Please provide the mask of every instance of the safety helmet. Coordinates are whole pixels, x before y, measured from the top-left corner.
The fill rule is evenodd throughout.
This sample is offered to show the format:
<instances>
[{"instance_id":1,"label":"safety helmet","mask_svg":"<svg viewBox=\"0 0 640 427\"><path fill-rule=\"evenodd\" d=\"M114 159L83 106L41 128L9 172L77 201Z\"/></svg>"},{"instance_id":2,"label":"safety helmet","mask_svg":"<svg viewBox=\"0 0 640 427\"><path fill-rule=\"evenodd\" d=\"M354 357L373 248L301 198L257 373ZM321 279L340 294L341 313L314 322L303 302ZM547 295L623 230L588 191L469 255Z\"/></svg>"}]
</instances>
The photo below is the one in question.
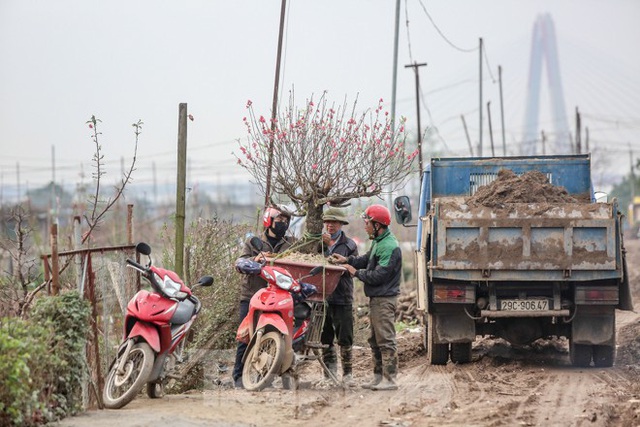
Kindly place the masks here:
<instances>
[{"instance_id":1,"label":"safety helmet","mask_svg":"<svg viewBox=\"0 0 640 427\"><path fill-rule=\"evenodd\" d=\"M384 205L375 204L368 207L363 214L362 217L371 221L380 223L386 226L390 225L391 221L391 217L390 212Z\"/></svg>"},{"instance_id":2,"label":"safety helmet","mask_svg":"<svg viewBox=\"0 0 640 427\"><path fill-rule=\"evenodd\" d=\"M291 213L283 209L279 209L272 207L270 207L265 210L263 217L263 225L266 229L272 226L275 218L279 216L285 216L290 222L291 217Z\"/></svg>"},{"instance_id":3,"label":"safety helmet","mask_svg":"<svg viewBox=\"0 0 640 427\"><path fill-rule=\"evenodd\" d=\"M328 207L324 212L322 216L322 221L337 221L343 224L349 224L349 222L347 221L345 212L341 209L333 207Z\"/></svg>"}]
</instances>

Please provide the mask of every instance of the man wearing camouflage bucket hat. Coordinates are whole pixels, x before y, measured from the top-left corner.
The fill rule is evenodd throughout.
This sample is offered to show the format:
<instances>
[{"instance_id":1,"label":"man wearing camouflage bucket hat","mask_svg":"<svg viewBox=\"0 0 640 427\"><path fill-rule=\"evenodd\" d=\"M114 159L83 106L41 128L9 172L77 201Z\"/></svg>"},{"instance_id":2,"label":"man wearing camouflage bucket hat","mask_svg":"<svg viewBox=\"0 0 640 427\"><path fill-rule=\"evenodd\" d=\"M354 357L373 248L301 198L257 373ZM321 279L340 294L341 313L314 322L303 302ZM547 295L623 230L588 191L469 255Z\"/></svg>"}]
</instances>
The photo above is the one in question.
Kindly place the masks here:
<instances>
[{"instance_id":1,"label":"man wearing camouflage bucket hat","mask_svg":"<svg viewBox=\"0 0 640 427\"><path fill-rule=\"evenodd\" d=\"M329 347L323 349L323 360L333 374L337 377L337 356L334 345L334 340L336 340L340 350L340 359L342 367L342 381L345 386L355 386L352 375L352 350L354 333L353 308L353 301L354 287L352 277L348 274L343 274L335 290L327 299L327 308L324 326L321 337L321 342ZM322 252L327 257L333 254L338 254L347 257L351 255L358 256L357 246L353 240L346 235L342 229L343 225L348 224L344 210L330 206L324 212L322 217L325 229L322 235Z\"/></svg>"}]
</instances>

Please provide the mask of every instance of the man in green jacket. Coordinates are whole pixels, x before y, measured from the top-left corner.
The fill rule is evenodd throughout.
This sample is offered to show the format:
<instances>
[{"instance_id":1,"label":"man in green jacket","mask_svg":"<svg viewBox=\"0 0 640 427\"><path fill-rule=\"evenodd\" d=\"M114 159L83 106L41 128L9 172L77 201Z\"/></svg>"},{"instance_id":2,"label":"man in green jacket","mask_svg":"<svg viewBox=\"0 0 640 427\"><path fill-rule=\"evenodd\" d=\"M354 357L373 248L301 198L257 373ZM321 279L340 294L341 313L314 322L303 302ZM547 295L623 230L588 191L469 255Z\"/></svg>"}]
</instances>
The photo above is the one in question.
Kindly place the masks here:
<instances>
[{"instance_id":1,"label":"man in green jacket","mask_svg":"<svg viewBox=\"0 0 640 427\"><path fill-rule=\"evenodd\" d=\"M375 390L394 390L398 388L396 381L398 360L395 327L395 315L400 286L402 262L402 255L397 239L388 228L391 221L390 211L384 206L375 204L368 207L363 215L365 230L373 242L369 251L365 255L344 257L336 254L332 255L332 261L339 264L344 264L349 273L363 282L365 294L369 299L369 313L371 328L371 334L369 341L374 361L374 379L361 387Z\"/></svg>"}]
</instances>

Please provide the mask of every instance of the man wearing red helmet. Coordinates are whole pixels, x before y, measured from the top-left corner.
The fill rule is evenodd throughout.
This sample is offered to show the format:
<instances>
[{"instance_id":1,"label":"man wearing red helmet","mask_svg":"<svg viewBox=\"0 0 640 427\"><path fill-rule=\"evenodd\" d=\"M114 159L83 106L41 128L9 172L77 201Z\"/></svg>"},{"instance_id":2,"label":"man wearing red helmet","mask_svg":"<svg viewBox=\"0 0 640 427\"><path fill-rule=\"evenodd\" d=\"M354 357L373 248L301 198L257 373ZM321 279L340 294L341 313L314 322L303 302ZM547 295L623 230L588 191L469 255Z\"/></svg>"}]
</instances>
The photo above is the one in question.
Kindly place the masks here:
<instances>
[{"instance_id":1,"label":"man wearing red helmet","mask_svg":"<svg viewBox=\"0 0 640 427\"><path fill-rule=\"evenodd\" d=\"M245 241L243 252L240 258L252 258L259 262L263 256L270 258L289 249L295 242L294 238L289 236L285 236L289 226L291 214L284 209L270 207L265 210L263 217L264 234L260 237L263 243L262 253L250 244L250 238ZM258 275L247 275L247 280L243 283L240 296L239 317L240 323L248 313L249 309L249 302L254 294L260 289L267 286L267 282ZM235 363L232 375L235 387L242 388L242 376L243 366L242 359L248 344L238 342L237 347Z\"/></svg>"},{"instance_id":2,"label":"man wearing red helmet","mask_svg":"<svg viewBox=\"0 0 640 427\"><path fill-rule=\"evenodd\" d=\"M346 257L334 254L331 259L334 263L344 264L351 275L361 280L364 284L365 295L369 297L369 313L371 328L371 335L368 341L370 345L374 361L374 379L361 387L375 390L394 390L398 388L396 381L398 360L395 327L395 315L398 296L400 292L400 282L402 263L402 254L397 240L388 228L391 221L390 211L384 206L375 204L368 207L362 216L367 234L373 242L369 251L365 255Z\"/></svg>"}]
</instances>

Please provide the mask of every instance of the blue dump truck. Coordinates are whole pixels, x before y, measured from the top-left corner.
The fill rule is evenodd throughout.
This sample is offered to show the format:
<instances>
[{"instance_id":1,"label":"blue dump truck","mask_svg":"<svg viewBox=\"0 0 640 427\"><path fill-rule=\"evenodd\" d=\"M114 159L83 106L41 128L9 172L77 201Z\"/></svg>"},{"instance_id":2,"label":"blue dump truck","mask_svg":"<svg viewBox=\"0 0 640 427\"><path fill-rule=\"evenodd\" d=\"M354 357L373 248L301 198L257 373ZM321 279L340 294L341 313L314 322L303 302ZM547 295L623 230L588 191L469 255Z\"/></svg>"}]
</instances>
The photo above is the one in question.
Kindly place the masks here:
<instances>
[{"instance_id":1,"label":"blue dump truck","mask_svg":"<svg viewBox=\"0 0 640 427\"><path fill-rule=\"evenodd\" d=\"M491 336L503 338L515 346L525 346L540 338L567 337L572 366L612 367L615 357L615 309L632 310L622 233L622 217L616 201L596 200L592 186L589 155L479 158L438 158L431 161L423 175L418 211L416 258L418 307L425 315L424 343L430 365L471 362L473 341L479 336ZM505 170L519 177L536 170L544 175L548 185L565 190L571 201L502 202L498 193L491 204L472 204L473 196L491 185ZM394 199L396 221L407 226L411 225L411 201L406 195Z\"/></svg>"}]
</instances>

